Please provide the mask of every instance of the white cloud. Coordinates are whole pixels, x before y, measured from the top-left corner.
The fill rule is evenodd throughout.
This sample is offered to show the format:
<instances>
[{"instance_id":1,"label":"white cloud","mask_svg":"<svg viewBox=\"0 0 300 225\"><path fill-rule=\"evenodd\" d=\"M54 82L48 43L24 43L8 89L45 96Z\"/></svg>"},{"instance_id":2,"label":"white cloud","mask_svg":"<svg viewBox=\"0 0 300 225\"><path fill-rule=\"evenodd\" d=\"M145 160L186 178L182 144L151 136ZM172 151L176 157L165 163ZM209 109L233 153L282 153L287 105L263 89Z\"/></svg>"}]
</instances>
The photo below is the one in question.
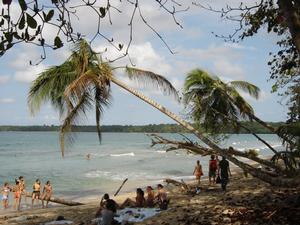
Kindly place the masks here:
<instances>
[{"instance_id":1,"label":"white cloud","mask_svg":"<svg viewBox=\"0 0 300 225\"><path fill-rule=\"evenodd\" d=\"M0 101L0 103L6 104L10 104L15 102L15 99L11 98L1 98Z\"/></svg>"},{"instance_id":2,"label":"white cloud","mask_svg":"<svg viewBox=\"0 0 300 225\"><path fill-rule=\"evenodd\" d=\"M256 50L256 48L251 46L246 46L236 43L231 43L228 42L224 43L224 46L229 47L234 49L245 50Z\"/></svg>"},{"instance_id":3,"label":"white cloud","mask_svg":"<svg viewBox=\"0 0 300 225\"><path fill-rule=\"evenodd\" d=\"M48 67L44 66L46 65L40 64L36 66L28 66L23 68L23 70L20 70L15 73L14 78L15 80L19 82L28 83L32 81L43 71Z\"/></svg>"},{"instance_id":4,"label":"white cloud","mask_svg":"<svg viewBox=\"0 0 300 225\"><path fill-rule=\"evenodd\" d=\"M215 61L213 66L217 76L221 76L220 75L230 78L235 79L241 79L245 78L245 73L241 66L236 64L231 63L230 61L222 60L217 60L219 61Z\"/></svg>"},{"instance_id":5,"label":"white cloud","mask_svg":"<svg viewBox=\"0 0 300 225\"><path fill-rule=\"evenodd\" d=\"M0 85L3 84L7 83L10 79L10 76L6 75L0 75Z\"/></svg>"}]
</instances>

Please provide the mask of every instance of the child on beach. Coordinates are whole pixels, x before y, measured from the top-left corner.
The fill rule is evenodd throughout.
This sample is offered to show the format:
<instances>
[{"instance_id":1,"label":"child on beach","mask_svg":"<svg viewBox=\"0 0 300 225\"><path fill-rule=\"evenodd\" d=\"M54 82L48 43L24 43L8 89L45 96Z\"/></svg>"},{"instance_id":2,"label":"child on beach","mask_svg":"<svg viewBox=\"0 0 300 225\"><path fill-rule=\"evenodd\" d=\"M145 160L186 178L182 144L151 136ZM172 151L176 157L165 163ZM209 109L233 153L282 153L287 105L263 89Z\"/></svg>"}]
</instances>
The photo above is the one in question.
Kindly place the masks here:
<instances>
[{"instance_id":1,"label":"child on beach","mask_svg":"<svg viewBox=\"0 0 300 225\"><path fill-rule=\"evenodd\" d=\"M47 181L45 185L44 184L42 199L42 206L44 209L44 200L48 201L46 203L46 208L48 208L48 203L52 195L52 190L53 192L52 186L50 182L51 181Z\"/></svg>"},{"instance_id":2,"label":"child on beach","mask_svg":"<svg viewBox=\"0 0 300 225\"><path fill-rule=\"evenodd\" d=\"M2 195L2 199L3 209L7 209L9 205L9 199L8 201L9 193L11 190L8 183L6 182L1 190Z\"/></svg>"},{"instance_id":3,"label":"child on beach","mask_svg":"<svg viewBox=\"0 0 300 225\"><path fill-rule=\"evenodd\" d=\"M199 160L197 160L197 163L194 170L193 175L195 175L197 183L198 183L199 186L200 184L201 177L203 174L202 167Z\"/></svg>"},{"instance_id":4,"label":"child on beach","mask_svg":"<svg viewBox=\"0 0 300 225\"><path fill-rule=\"evenodd\" d=\"M38 206L39 196L40 198L41 183L39 179L36 179L36 181L33 185L32 200L32 207L31 205L32 209L34 205L34 201L36 198L36 202Z\"/></svg>"},{"instance_id":5,"label":"child on beach","mask_svg":"<svg viewBox=\"0 0 300 225\"><path fill-rule=\"evenodd\" d=\"M15 182L15 186L13 187L14 197L14 202L13 207L14 209L19 211L20 209L20 204L21 192L19 179L18 181L16 178Z\"/></svg>"}]
</instances>

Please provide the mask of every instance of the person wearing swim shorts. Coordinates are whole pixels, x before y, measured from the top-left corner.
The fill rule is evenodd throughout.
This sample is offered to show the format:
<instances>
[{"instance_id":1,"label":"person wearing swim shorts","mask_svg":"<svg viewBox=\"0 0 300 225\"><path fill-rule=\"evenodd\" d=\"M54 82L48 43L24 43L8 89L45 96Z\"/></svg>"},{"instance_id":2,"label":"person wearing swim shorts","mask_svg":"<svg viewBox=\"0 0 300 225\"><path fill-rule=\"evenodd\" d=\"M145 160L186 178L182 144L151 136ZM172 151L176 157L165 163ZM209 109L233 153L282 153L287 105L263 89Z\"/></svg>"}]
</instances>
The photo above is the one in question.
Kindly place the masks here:
<instances>
[{"instance_id":1,"label":"person wearing swim shorts","mask_svg":"<svg viewBox=\"0 0 300 225\"><path fill-rule=\"evenodd\" d=\"M34 201L36 198L36 203L38 206L38 202L40 197L41 183L39 179L36 179L36 181L33 185L32 200L32 207L31 205L32 209L34 205Z\"/></svg>"}]
</instances>

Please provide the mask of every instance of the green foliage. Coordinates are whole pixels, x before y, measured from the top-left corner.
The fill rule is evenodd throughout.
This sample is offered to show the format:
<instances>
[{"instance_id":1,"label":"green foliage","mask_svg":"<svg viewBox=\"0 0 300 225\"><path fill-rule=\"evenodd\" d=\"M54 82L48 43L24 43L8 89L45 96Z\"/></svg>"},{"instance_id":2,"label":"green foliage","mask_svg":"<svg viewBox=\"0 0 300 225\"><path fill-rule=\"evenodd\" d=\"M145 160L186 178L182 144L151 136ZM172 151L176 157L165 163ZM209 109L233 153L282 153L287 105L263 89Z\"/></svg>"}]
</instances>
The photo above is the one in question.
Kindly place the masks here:
<instances>
[{"instance_id":1,"label":"green foliage","mask_svg":"<svg viewBox=\"0 0 300 225\"><path fill-rule=\"evenodd\" d=\"M101 125L101 132L127 132L148 133L187 133L188 131L183 128L179 125L175 124L151 124L147 125ZM60 131L60 126L49 125L51 126L43 125L45 126L0 126L0 131ZM252 130L256 133L264 134L271 132L262 126L255 122L242 122L242 125L246 126ZM97 132L97 126L73 126L72 130L75 132ZM235 130L229 126L222 130L223 133L234 134ZM277 123L270 123L273 127L277 128L284 124L282 121ZM243 134L247 134L247 131L241 128L240 133Z\"/></svg>"},{"instance_id":2,"label":"green foliage","mask_svg":"<svg viewBox=\"0 0 300 225\"><path fill-rule=\"evenodd\" d=\"M114 78L113 69L108 62L102 61L98 54L93 51L88 43L84 40L81 40L75 44L71 56L64 62L61 65L52 67L42 73L33 81L29 91L28 100L28 104L30 109L33 114L40 109L41 104L49 101L58 110L63 121L60 131L60 141L62 153L64 155L64 146L66 133L71 131L81 118L85 116L87 111L94 107L96 118L97 131L100 142L101 140L100 120L103 115L103 109L109 105L111 101L111 95L110 82ZM133 77L139 81L147 81L147 85L153 83L167 94L172 94L178 98L177 92L170 82L166 80L163 76L144 70L131 68L127 68L127 73L129 70L129 78Z\"/></svg>"},{"instance_id":3,"label":"green foliage","mask_svg":"<svg viewBox=\"0 0 300 225\"><path fill-rule=\"evenodd\" d=\"M250 119L253 112L252 108L237 91L235 88L240 88L256 98L259 96L259 88L247 82L241 81L234 81L227 83L225 83L218 78L210 75L206 72L196 68L187 75L184 87L184 103L189 111L188 113L196 124L201 124L207 132L214 133L221 133L220 131L231 125L237 133L241 127L235 125L240 118L246 119Z\"/></svg>"}]
</instances>

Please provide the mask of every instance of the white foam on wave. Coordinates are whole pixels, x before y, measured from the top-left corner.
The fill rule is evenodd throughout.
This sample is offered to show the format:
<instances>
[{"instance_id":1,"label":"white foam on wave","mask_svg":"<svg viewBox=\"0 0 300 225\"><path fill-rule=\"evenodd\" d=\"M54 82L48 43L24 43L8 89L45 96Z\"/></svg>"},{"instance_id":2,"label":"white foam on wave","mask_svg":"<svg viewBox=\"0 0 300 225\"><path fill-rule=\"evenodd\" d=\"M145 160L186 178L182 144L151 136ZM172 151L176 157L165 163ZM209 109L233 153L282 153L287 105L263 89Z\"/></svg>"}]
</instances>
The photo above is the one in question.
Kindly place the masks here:
<instances>
[{"instance_id":1,"label":"white foam on wave","mask_svg":"<svg viewBox=\"0 0 300 225\"><path fill-rule=\"evenodd\" d=\"M157 150L156 152L162 154L167 152L164 150Z\"/></svg>"},{"instance_id":2,"label":"white foam on wave","mask_svg":"<svg viewBox=\"0 0 300 225\"><path fill-rule=\"evenodd\" d=\"M164 176L160 174L155 174L155 175L144 172L113 172L109 171L93 170L95 171L90 171L84 174L85 177L88 178L102 178L117 181L125 180L123 179L129 178L132 180L139 180L141 179L144 180L146 179L153 180L159 179Z\"/></svg>"},{"instance_id":3,"label":"white foam on wave","mask_svg":"<svg viewBox=\"0 0 300 225\"><path fill-rule=\"evenodd\" d=\"M111 157L116 157L129 156L134 156L136 155L132 152L128 153L124 153L118 154L110 154Z\"/></svg>"}]
</instances>

